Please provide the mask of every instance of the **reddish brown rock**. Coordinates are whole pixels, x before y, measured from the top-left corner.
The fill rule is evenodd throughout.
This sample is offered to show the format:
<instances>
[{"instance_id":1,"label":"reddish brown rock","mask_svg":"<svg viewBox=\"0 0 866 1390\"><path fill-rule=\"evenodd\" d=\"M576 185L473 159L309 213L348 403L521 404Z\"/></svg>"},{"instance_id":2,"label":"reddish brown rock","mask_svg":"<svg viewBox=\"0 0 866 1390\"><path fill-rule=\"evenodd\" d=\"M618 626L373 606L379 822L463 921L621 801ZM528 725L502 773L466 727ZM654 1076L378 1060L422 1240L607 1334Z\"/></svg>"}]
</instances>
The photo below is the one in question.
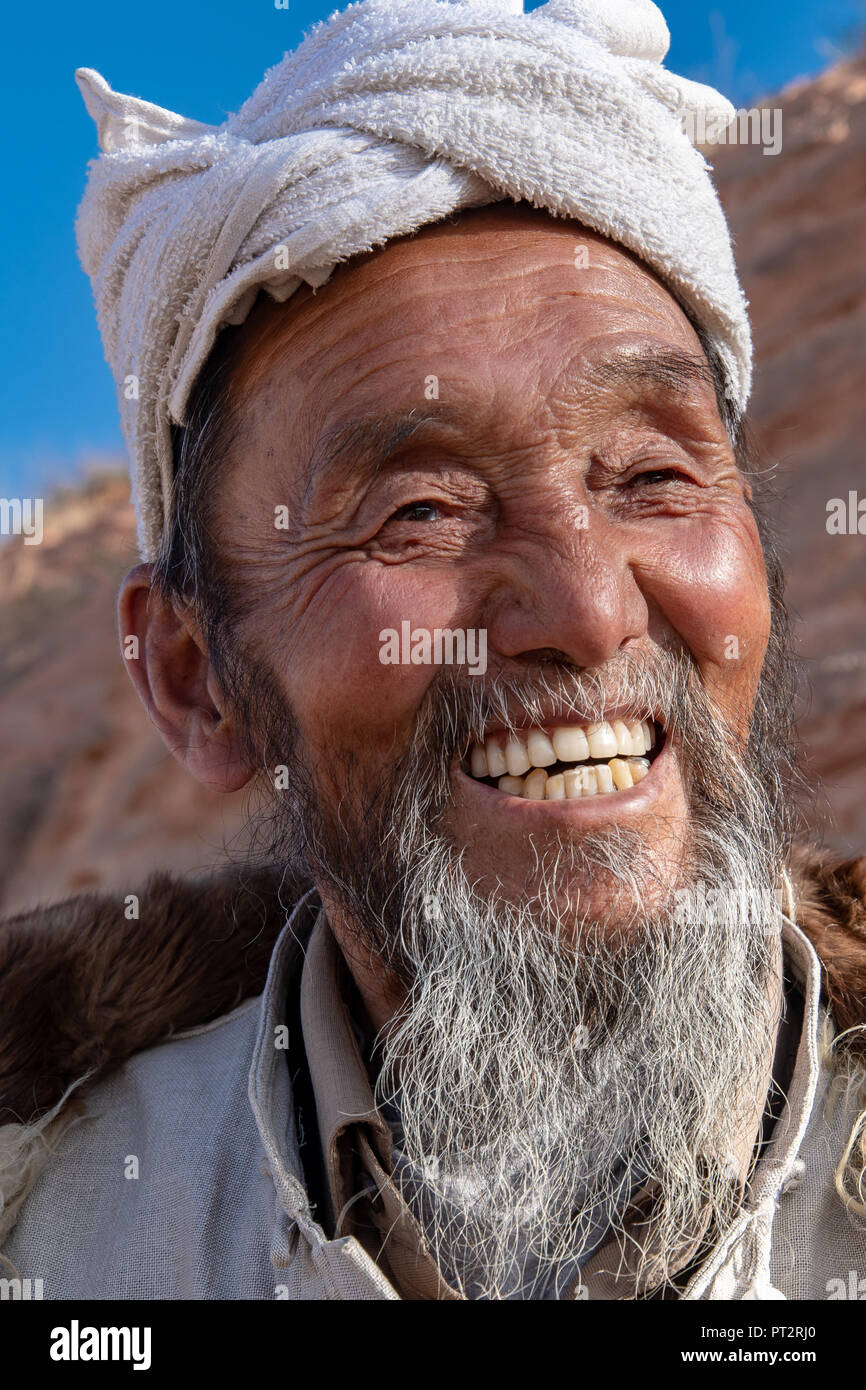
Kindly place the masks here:
<instances>
[{"instance_id":1,"label":"reddish brown rock","mask_svg":"<svg viewBox=\"0 0 866 1390\"><path fill-rule=\"evenodd\" d=\"M712 158L718 187L732 226L737 256L753 319L757 370L750 412L755 436L780 494L781 540L786 557L791 607L800 618L799 648L813 692L800 723L813 775L825 779L826 797L812 813L828 844L847 852L862 852L866 843L866 535L828 534L828 503L853 491L866 503L866 54L832 67L816 80L792 86L768 104L782 108L782 151L775 157L754 146L718 148Z\"/></svg>"},{"instance_id":2,"label":"reddish brown rock","mask_svg":"<svg viewBox=\"0 0 866 1390\"><path fill-rule=\"evenodd\" d=\"M783 148L774 158L751 146L717 148L712 157L753 316L757 363L751 421L781 496L781 537L788 561L790 601L801 618L799 645L815 693L800 720L813 774L825 778L826 791L811 815L827 843L849 853L866 849L866 535L828 535L827 503L854 490L866 498L866 59L842 63L812 82L790 88L771 103L783 109ZM219 862L226 842L236 843L247 801L243 793L225 799L205 792L173 761L148 723L124 670L115 629L114 600L119 578L135 558L133 521L123 478L106 478L46 503L44 544L28 548L16 540L0 547L0 726L4 733L0 771L0 910L5 912L97 885L131 891L153 867L195 872Z\"/></svg>"},{"instance_id":3,"label":"reddish brown rock","mask_svg":"<svg viewBox=\"0 0 866 1390\"><path fill-rule=\"evenodd\" d=\"M115 600L119 579L135 560L134 525L125 476L98 480L82 491L55 497L45 502L43 544L29 547L16 540L0 548L0 727L3 731L3 755L0 761L0 910L6 912L98 885L132 891L152 868L202 870L222 860L225 837L238 834L244 800L242 795L223 798L205 791L171 758L146 716L124 668L116 631Z\"/></svg>"}]
</instances>

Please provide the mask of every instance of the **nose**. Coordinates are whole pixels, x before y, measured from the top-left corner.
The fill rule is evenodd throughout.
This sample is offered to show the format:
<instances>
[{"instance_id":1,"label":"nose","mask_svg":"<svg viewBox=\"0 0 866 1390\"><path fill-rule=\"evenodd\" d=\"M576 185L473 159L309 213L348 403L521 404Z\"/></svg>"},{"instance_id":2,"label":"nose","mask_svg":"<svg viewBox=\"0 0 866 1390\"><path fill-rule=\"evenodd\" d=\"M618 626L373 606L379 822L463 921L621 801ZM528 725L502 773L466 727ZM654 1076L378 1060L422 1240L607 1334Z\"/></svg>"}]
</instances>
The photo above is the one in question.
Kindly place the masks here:
<instances>
[{"instance_id":1,"label":"nose","mask_svg":"<svg viewBox=\"0 0 866 1390\"><path fill-rule=\"evenodd\" d=\"M649 622L649 606L634 574L631 541L623 528L591 508L562 506L542 520L535 514L532 529L505 540L494 562L494 581L488 597L486 616L489 649L504 659L519 660L557 652L581 668L599 666L622 649L646 636Z\"/></svg>"}]
</instances>

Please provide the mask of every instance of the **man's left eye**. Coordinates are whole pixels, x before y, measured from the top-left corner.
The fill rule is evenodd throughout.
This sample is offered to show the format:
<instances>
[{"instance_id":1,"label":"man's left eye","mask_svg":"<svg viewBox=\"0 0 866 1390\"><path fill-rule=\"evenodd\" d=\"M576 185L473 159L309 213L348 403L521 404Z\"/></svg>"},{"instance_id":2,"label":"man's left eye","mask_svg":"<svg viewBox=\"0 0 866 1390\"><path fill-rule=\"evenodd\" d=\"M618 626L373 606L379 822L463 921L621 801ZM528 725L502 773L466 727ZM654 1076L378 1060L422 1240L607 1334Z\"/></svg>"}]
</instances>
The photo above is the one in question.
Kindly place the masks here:
<instances>
[{"instance_id":1,"label":"man's left eye","mask_svg":"<svg viewBox=\"0 0 866 1390\"><path fill-rule=\"evenodd\" d=\"M646 470L635 475L627 482L629 487L641 484L654 484L672 481L687 481L686 476L677 468L661 468L657 469Z\"/></svg>"},{"instance_id":2,"label":"man's left eye","mask_svg":"<svg viewBox=\"0 0 866 1390\"><path fill-rule=\"evenodd\" d=\"M429 522L439 519L441 513L437 503L430 501L421 501L412 503L400 508L388 519L392 520Z\"/></svg>"}]
</instances>

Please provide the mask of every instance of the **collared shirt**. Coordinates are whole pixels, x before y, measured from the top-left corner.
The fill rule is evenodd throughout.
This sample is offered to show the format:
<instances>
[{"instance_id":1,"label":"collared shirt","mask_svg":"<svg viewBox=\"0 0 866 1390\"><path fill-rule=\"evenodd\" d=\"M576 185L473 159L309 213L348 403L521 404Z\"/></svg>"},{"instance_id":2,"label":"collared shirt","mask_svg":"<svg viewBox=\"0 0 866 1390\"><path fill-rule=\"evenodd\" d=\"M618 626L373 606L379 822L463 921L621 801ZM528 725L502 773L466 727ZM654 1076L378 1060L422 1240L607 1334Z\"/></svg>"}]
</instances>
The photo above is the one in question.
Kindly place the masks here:
<instances>
[{"instance_id":1,"label":"collared shirt","mask_svg":"<svg viewBox=\"0 0 866 1390\"><path fill-rule=\"evenodd\" d=\"M220 1018L134 1056L86 1095L86 1115L61 1133L45 1132L50 1148L35 1183L32 1163L15 1165L13 1125L2 1135L5 1209L21 1209L2 1251L21 1278L43 1279L43 1298L398 1300L409 1286L404 1269L386 1269L356 1235L326 1231L312 1205L304 1174L292 1065L288 1065L284 1041L287 1000L321 908L312 893L298 904L275 944L264 993ZM834 1027L820 1003L820 965L810 942L789 919L781 917L786 969L795 974L804 999L802 1027L786 1104L758 1161L740 1210L681 1292L682 1299L827 1298L847 1271L866 1268L866 1238L836 1193L836 1169L863 1106L862 1092L841 1088L828 1054ZM615 1299L635 1296L627 1272L619 1269L618 1251L602 1247L584 1267L576 1298ZM363 1157L373 1173L386 1167L372 1145ZM417 1285L415 1297L449 1296ZM414 1261L412 1233L406 1259Z\"/></svg>"},{"instance_id":2,"label":"collared shirt","mask_svg":"<svg viewBox=\"0 0 866 1390\"><path fill-rule=\"evenodd\" d=\"M361 1052L359 1032L347 1004L352 982L343 955L329 927L324 911L319 912L309 940L301 978L300 1002L304 1049L313 1087L322 1164L327 1180L327 1221L335 1235L352 1234L390 1276L404 1299L457 1299L459 1295L445 1283L426 1247L423 1234L393 1180L394 1155L392 1130L375 1102L373 1090Z\"/></svg>"}]
</instances>

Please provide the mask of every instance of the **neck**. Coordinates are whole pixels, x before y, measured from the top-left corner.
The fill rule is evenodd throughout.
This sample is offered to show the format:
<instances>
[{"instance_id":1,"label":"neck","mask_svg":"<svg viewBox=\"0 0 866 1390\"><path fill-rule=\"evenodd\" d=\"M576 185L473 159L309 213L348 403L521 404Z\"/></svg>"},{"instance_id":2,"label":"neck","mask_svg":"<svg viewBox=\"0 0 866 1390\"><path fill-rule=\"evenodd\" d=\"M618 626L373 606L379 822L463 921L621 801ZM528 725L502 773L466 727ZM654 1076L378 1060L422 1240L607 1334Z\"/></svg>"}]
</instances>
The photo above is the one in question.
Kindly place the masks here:
<instances>
[{"instance_id":1,"label":"neck","mask_svg":"<svg viewBox=\"0 0 866 1390\"><path fill-rule=\"evenodd\" d=\"M318 891L332 932L338 944L357 989L365 1016L360 1021L372 1037L386 1028L406 999L406 990L387 968L379 955L365 945L363 935L358 925L345 913L328 889L320 887Z\"/></svg>"}]
</instances>

